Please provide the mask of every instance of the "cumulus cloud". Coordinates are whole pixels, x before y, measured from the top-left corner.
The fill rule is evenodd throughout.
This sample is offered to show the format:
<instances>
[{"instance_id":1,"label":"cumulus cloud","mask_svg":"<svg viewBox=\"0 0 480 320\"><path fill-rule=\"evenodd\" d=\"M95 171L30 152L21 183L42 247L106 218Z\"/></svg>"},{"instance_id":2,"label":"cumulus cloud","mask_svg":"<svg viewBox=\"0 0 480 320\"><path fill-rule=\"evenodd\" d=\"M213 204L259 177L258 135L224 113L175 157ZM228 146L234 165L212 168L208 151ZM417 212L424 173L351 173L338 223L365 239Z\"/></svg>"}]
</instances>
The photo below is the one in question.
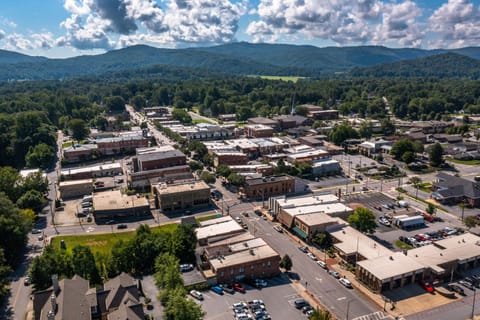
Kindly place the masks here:
<instances>
[{"instance_id":1,"label":"cumulus cloud","mask_svg":"<svg viewBox=\"0 0 480 320\"><path fill-rule=\"evenodd\" d=\"M433 13L428 20L429 21L430 31L434 33L437 37L434 41L432 46L451 47L457 47L469 45L478 45L478 41L480 40L480 9L468 0L450 0L444 4Z\"/></svg>"},{"instance_id":2,"label":"cumulus cloud","mask_svg":"<svg viewBox=\"0 0 480 320\"><path fill-rule=\"evenodd\" d=\"M31 41L24 37L23 35L15 33L14 33L7 35L5 38L6 43L5 48L8 50L16 50L25 51L29 50L34 49L34 46Z\"/></svg>"},{"instance_id":3,"label":"cumulus cloud","mask_svg":"<svg viewBox=\"0 0 480 320\"><path fill-rule=\"evenodd\" d=\"M6 35L4 31L0 29L0 40L6 37L4 36Z\"/></svg>"},{"instance_id":4,"label":"cumulus cloud","mask_svg":"<svg viewBox=\"0 0 480 320\"><path fill-rule=\"evenodd\" d=\"M418 45L418 39L422 37L416 20L421 17L421 10L410 0L388 3L378 0L360 0L356 1L344 0L328 0L324 1L306 0L261 0L257 11L260 21L251 21L246 32L256 40L269 39L272 35L281 36L297 35L326 40L331 40L340 44L358 44L370 42L373 38L380 43L388 43L393 42L404 45ZM402 19L408 19L402 23Z\"/></svg>"}]
</instances>

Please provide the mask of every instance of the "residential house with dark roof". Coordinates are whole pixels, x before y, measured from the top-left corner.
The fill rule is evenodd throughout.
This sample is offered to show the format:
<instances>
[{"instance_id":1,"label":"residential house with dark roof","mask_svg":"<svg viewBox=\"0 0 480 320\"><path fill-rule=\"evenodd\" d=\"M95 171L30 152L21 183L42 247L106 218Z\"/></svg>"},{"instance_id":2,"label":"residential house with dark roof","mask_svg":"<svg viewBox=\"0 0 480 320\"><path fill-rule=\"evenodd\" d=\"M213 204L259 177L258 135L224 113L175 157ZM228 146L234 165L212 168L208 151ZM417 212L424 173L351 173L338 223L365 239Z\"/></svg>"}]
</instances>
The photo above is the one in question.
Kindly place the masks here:
<instances>
[{"instance_id":1,"label":"residential house with dark roof","mask_svg":"<svg viewBox=\"0 0 480 320\"><path fill-rule=\"evenodd\" d=\"M91 288L88 280L76 275L71 279L63 279L59 281L56 275L52 276L52 287L34 293L33 301L34 317L35 320L79 320L104 319L109 320L118 319L141 320L145 319L143 310L143 306L140 302L140 294L137 281L127 274L123 273L118 276L105 283L102 289Z\"/></svg>"},{"instance_id":2,"label":"residential house with dark roof","mask_svg":"<svg viewBox=\"0 0 480 320\"><path fill-rule=\"evenodd\" d=\"M480 183L440 172L437 176L438 181L433 184L432 198L439 202L449 204L453 204L465 202L468 206L476 207L480 207Z\"/></svg>"}]
</instances>

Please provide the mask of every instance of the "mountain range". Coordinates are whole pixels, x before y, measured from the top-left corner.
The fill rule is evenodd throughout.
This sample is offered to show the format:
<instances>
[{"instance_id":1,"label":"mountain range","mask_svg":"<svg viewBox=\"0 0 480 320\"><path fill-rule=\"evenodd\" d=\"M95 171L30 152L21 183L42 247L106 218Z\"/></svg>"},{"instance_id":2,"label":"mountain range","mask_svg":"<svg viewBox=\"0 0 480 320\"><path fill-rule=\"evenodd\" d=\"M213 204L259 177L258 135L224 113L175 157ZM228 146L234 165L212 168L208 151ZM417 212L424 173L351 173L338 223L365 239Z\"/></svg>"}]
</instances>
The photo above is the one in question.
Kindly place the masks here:
<instances>
[{"instance_id":1,"label":"mountain range","mask_svg":"<svg viewBox=\"0 0 480 320\"><path fill-rule=\"evenodd\" d=\"M353 76L413 76L464 77L477 79L480 72L480 47L471 47L449 50L445 49L429 50L404 48L396 49L379 46L329 47L322 48L304 45L303 46L280 44L254 44L242 42L209 47L178 49L168 49L156 48L144 45L137 45L97 55L81 56L63 59L51 59L43 57L31 56L9 51L0 50L0 81L31 79L61 79L86 76L96 76L121 73L127 76L140 69L144 73L151 73L160 70L166 74L173 71L178 74L191 72L200 73L235 75L274 75L316 77L327 76L336 73L346 73Z\"/></svg>"}]
</instances>

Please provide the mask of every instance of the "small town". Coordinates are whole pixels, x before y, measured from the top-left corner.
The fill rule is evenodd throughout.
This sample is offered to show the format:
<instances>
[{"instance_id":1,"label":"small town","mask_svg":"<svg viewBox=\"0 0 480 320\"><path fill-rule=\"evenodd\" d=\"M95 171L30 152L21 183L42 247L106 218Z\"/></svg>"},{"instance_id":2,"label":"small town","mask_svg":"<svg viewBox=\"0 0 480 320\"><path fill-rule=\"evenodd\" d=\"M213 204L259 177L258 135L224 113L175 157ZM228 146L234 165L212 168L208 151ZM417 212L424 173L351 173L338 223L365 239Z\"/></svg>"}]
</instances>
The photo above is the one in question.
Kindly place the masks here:
<instances>
[{"instance_id":1,"label":"small town","mask_svg":"<svg viewBox=\"0 0 480 320\"><path fill-rule=\"evenodd\" d=\"M379 122L361 118L345 119L335 110L325 110L313 105L292 106L290 114L270 118L253 117L242 123L237 122L235 114L224 114L211 118L187 112L198 124L184 125L176 119L172 107L150 107L137 111L127 104L122 114L124 130L93 130L81 140L58 131L58 160L55 170L45 172L33 169L20 171L21 176L40 175L49 182L49 193L55 200L44 213L45 227L32 230L32 256L40 255L47 245L68 250L77 241L101 243L106 236L130 234L144 224L153 229L178 224L193 227L195 241L191 256L177 266L183 285L208 319L230 319L233 313L237 319L299 318L317 308L328 310L336 319L428 319L428 313L455 304L455 312L473 313L463 301L474 299L480 268L480 217L477 213L480 202L480 178L477 168L467 163L478 158L478 133L473 131L465 135L447 133L449 129L463 124L465 117L448 121L420 121L408 123L391 118L395 131L387 135ZM162 307L155 299L159 294L152 277L139 278L123 273L107 282L101 290L92 288L82 275L60 280L56 274L51 274L53 286L34 292L24 311L29 315L49 314L54 302L67 320L69 312L84 312L99 315L131 314L128 319L160 318ZM332 132L342 126L361 130L367 121L371 132L371 138L349 138L334 144ZM20 279L26 293L39 275L30 274ZM467 122L476 123L480 118L470 117ZM319 120L325 125L315 128L313 124ZM81 234L92 236L80 241ZM431 170L433 163L442 170ZM305 116L297 115L297 107Z\"/></svg>"}]
</instances>

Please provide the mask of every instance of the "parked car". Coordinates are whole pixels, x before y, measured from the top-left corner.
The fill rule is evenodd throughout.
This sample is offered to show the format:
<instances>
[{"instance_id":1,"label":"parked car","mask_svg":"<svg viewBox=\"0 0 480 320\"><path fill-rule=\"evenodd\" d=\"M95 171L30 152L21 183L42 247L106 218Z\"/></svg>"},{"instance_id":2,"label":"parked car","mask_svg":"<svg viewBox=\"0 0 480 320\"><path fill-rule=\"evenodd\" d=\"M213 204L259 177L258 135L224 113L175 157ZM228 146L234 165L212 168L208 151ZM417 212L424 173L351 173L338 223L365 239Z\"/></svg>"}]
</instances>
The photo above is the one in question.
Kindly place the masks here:
<instances>
[{"instance_id":1,"label":"parked car","mask_svg":"<svg viewBox=\"0 0 480 320\"><path fill-rule=\"evenodd\" d=\"M455 284L448 284L447 287L448 289L457 293L463 296L465 296L465 291L464 293L463 287L462 289L459 285Z\"/></svg>"},{"instance_id":2,"label":"parked car","mask_svg":"<svg viewBox=\"0 0 480 320\"><path fill-rule=\"evenodd\" d=\"M249 213L247 212L242 212L242 215L246 217L249 217Z\"/></svg>"},{"instance_id":3,"label":"parked car","mask_svg":"<svg viewBox=\"0 0 480 320\"><path fill-rule=\"evenodd\" d=\"M38 234L42 233L42 230L38 229L32 229L31 233L34 234Z\"/></svg>"},{"instance_id":4,"label":"parked car","mask_svg":"<svg viewBox=\"0 0 480 320\"><path fill-rule=\"evenodd\" d=\"M339 282L347 288L351 289L352 288L353 288L350 281L348 279L344 278L340 278L339 281Z\"/></svg>"},{"instance_id":5,"label":"parked car","mask_svg":"<svg viewBox=\"0 0 480 320\"><path fill-rule=\"evenodd\" d=\"M247 302L247 303L249 307L251 307L255 305L264 305L264 301L259 299L255 299L253 300Z\"/></svg>"},{"instance_id":6,"label":"parked car","mask_svg":"<svg viewBox=\"0 0 480 320\"><path fill-rule=\"evenodd\" d=\"M263 279L256 279L255 282L257 287L267 287L268 285L267 281Z\"/></svg>"},{"instance_id":7,"label":"parked car","mask_svg":"<svg viewBox=\"0 0 480 320\"><path fill-rule=\"evenodd\" d=\"M280 233L284 232L283 231L282 227L276 225L276 226L273 227L273 229Z\"/></svg>"},{"instance_id":8,"label":"parked car","mask_svg":"<svg viewBox=\"0 0 480 320\"><path fill-rule=\"evenodd\" d=\"M471 290L474 290L474 288L473 284L467 281L463 280L459 280L458 283L463 286Z\"/></svg>"},{"instance_id":9,"label":"parked car","mask_svg":"<svg viewBox=\"0 0 480 320\"><path fill-rule=\"evenodd\" d=\"M125 229L129 227L125 224L119 224L118 226L117 224L117 229Z\"/></svg>"},{"instance_id":10,"label":"parked car","mask_svg":"<svg viewBox=\"0 0 480 320\"><path fill-rule=\"evenodd\" d=\"M340 278L340 274L338 272L331 270L329 272L330 276L331 275L335 278L339 279Z\"/></svg>"},{"instance_id":11,"label":"parked car","mask_svg":"<svg viewBox=\"0 0 480 320\"><path fill-rule=\"evenodd\" d=\"M247 304L244 302L238 302L236 303L235 303L231 306L235 309L244 309L244 310L248 308Z\"/></svg>"},{"instance_id":12,"label":"parked car","mask_svg":"<svg viewBox=\"0 0 480 320\"><path fill-rule=\"evenodd\" d=\"M196 290L191 290L190 293L191 296L199 300L203 300L203 294L200 292Z\"/></svg>"},{"instance_id":13,"label":"parked car","mask_svg":"<svg viewBox=\"0 0 480 320\"><path fill-rule=\"evenodd\" d=\"M24 284L25 286L29 286L31 284L31 280L30 276L26 276L24 279Z\"/></svg>"},{"instance_id":14,"label":"parked car","mask_svg":"<svg viewBox=\"0 0 480 320\"><path fill-rule=\"evenodd\" d=\"M391 226L391 225L390 221L385 217L383 216L378 219L378 220L380 224L387 226Z\"/></svg>"},{"instance_id":15,"label":"parked car","mask_svg":"<svg viewBox=\"0 0 480 320\"><path fill-rule=\"evenodd\" d=\"M245 291L245 287L238 283L235 283L233 286L234 290L242 293L245 293L246 289Z\"/></svg>"},{"instance_id":16,"label":"parked car","mask_svg":"<svg viewBox=\"0 0 480 320\"><path fill-rule=\"evenodd\" d=\"M432 293L434 292L434 289L429 282L422 280L420 280L420 284L427 292Z\"/></svg>"},{"instance_id":17,"label":"parked car","mask_svg":"<svg viewBox=\"0 0 480 320\"><path fill-rule=\"evenodd\" d=\"M308 253L307 256L313 260L316 261L317 260L316 256L312 253Z\"/></svg>"},{"instance_id":18,"label":"parked car","mask_svg":"<svg viewBox=\"0 0 480 320\"><path fill-rule=\"evenodd\" d=\"M308 311L313 310L313 308L309 305L307 305L301 308L302 313L306 314Z\"/></svg>"},{"instance_id":19,"label":"parked car","mask_svg":"<svg viewBox=\"0 0 480 320\"><path fill-rule=\"evenodd\" d=\"M327 264L323 261L318 260L317 263L321 268L326 269L328 268Z\"/></svg>"},{"instance_id":20,"label":"parked car","mask_svg":"<svg viewBox=\"0 0 480 320\"><path fill-rule=\"evenodd\" d=\"M305 253L308 253L308 247L304 246L300 246L299 249L301 251Z\"/></svg>"},{"instance_id":21,"label":"parked car","mask_svg":"<svg viewBox=\"0 0 480 320\"><path fill-rule=\"evenodd\" d=\"M295 308L300 309L301 309L306 306L309 305L310 305L307 301L302 298L295 300L294 303Z\"/></svg>"},{"instance_id":22,"label":"parked car","mask_svg":"<svg viewBox=\"0 0 480 320\"><path fill-rule=\"evenodd\" d=\"M219 286L213 286L212 285L211 290L220 295L221 295L225 294L223 293L223 289Z\"/></svg>"},{"instance_id":23,"label":"parked car","mask_svg":"<svg viewBox=\"0 0 480 320\"><path fill-rule=\"evenodd\" d=\"M232 285L230 284L224 284L219 286L226 292L230 294L234 294L235 292L235 291Z\"/></svg>"},{"instance_id":24,"label":"parked car","mask_svg":"<svg viewBox=\"0 0 480 320\"><path fill-rule=\"evenodd\" d=\"M193 264L181 264L179 267L181 272L187 272L193 270L194 268Z\"/></svg>"},{"instance_id":25,"label":"parked car","mask_svg":"<svg viewBox=\"0 0 480 320\"><path fill-rule=\"evenodd\" d=\"M377 205L375 206L373 206L373 208L379 211L382 211L382 207Z\"/></svg>"}]
</instances>

